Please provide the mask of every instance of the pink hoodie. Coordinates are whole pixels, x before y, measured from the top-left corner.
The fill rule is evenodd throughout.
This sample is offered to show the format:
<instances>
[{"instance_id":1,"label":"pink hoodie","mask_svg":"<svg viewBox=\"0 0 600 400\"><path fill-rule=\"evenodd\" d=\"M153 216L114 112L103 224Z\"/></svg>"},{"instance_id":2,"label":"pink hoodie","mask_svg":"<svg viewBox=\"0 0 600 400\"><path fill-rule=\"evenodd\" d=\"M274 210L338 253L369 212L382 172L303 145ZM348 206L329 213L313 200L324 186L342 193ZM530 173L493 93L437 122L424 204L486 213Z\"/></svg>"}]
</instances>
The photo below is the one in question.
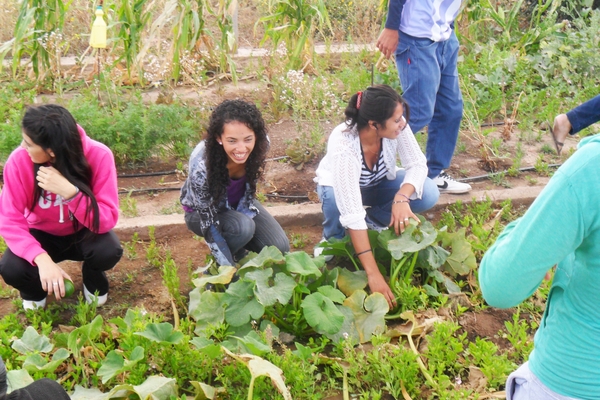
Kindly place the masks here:
<instances>
[{"instance_id":1,"label":"pink hoodie","mask_svg":"<svg viewBox=\"0 0 600 400\"><path fill-rule=\"evenodd\" d=\"M29 211L34 188L33 164L26 150L20 146L11 153L4 167L4 187L0 195L0 235L14 254L28 261L34 266L34 258L45 252L37 240L29 233L29 229L37 229L58 236L66 236L74 233L72 222L69 217L69 212L78 220L81 226L89 227L89 219L85 218L87 202L84 194L80 192L72 201L64 204L62 196L43 192L33 212ZM113 154L107 146L88 137L83 129L78 125L82 140L84 153L92 170L91 188L96 197L99 209L99 233L105 233L113 229L118 220L119 206L116 170Z\"/></svg>"}]
</instances>

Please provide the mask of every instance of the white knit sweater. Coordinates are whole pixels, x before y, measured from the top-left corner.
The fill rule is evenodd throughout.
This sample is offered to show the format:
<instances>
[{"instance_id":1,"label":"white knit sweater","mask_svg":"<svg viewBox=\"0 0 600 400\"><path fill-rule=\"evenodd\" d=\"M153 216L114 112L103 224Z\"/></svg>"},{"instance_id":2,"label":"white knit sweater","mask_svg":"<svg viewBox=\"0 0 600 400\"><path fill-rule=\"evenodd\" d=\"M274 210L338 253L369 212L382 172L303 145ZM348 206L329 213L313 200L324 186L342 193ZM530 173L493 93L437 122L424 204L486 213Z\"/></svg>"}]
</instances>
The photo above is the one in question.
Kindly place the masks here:
<instances>
[{"instance_id":1,"label":"white knit sweater","mask_svg":"<svg viewBox=\"0 0 600 400\"><path fill-rule=\"evenodd\" d=\"M315 182L320 185L333 187L337 206L340 212L340 222L346 229L361 230L367 230L365 219L366 213L363 207L359 183L362 166L362 155L359 137L356 127L349 128L345 122L335 128L329 137L326 154L317 168ZM415 192L411 197L420 199L422 195L424 182L427 177L428 170L425 157L418 144L408 124L395 140L387 139L382 140L384 164L387 170L386 178L391 180L396 178L396 161L398 157L401 165L406 171L406 175L402 185L411 184L415 187Z\"/></svg>"}]
</instances>

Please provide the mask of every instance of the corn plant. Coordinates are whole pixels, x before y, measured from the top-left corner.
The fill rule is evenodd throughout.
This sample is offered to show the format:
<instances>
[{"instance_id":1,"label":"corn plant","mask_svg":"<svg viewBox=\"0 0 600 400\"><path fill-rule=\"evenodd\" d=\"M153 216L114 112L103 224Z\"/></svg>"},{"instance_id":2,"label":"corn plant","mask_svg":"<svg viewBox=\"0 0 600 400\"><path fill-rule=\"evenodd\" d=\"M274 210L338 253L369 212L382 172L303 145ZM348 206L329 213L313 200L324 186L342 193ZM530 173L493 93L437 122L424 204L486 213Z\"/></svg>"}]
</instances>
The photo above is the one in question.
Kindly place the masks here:
<instances>
[{"instance_id":1,"label":"corn plant","mask_svg":"<svg viewBox=\"0 0 600 400\"><path fill-rule=\"evenodd\" d=\"M324 0L268 0L268 14L257 21L255 26L262 23L265 27L265 35L261 43L262 45L269 38L272 42L273 48L276 49L283 40L289 52L289 66L294 69L304 64L303 56L308 58L312 51L313 38L316 30L332 29Z\"/></svg>"},{"instance_id":2,"label":"corn plant","mask_svg":"<svg viewBox=\"0 0 600 400\"><path fill-rule=\"evenodd\" d=\"M151 25L148 36L144 41L145 45L140 52L138 59L143 59L153 46L159 45L161 41L159 38L164 35L164 26L170 26L172 38L166 51L171 62L171 76L177 81L181 73L182 65L199 52L202 44L204 44L208 54L207 59L214 59L213 48L208 31L205 26L206 15L211 12L210 5L206 0L167 0L161 12ZM158 48L158 52L163 51Z\"/></svg>"},{"instance_id":3,"label":"corn plant","mask_svg":"<svg viewBox=\"0 0 600 400\"><path fill-rule=\"evenodd\" d=\"M141 69L139 64L140 60L141 39L144 31L151 17L151 11L146 6L147 0L123 0L119 3L114 3L108 7L116 17L116 21L112 23L118 27L117 36L113 39L123 46L123 52L115 62L125 61L128 74L130 78L133 68Z\"/></svg>"},{"instance_id":4,"label":"corn plant","mask_svg":"<svg viewBox=\"0 0 600 400\"><path fill-rule=\"evenodd\" d=\"M54 0L24 0L21 5L14 31L14 37L0 46L0 71L4 59L9 52L12 56L12 72L15 77L20 67L21 58L28 56L31 60L32 67L36 78L40 78L40 73L51 69L53 63L55 69L59 67L60 50L62 37L60 33L64 25L65 15L72 1Z\"/></svg>"},{"instance_id":5,"label":"corn plant","mask_svg":"<svg viewBox=\"0 0 600 400\"><path fill-rule=\"evenodd\" d=\"M500 29L501 33L499 40L500 44L519 51L526 50L531 47L537 47L543 38L557 31L559 27L556 23L557 8L563 3L559 0L543 1L539 0L533 11L529 29L521 29L522 17L522 8L524 0L518 0L512 4L510 8L506 8L500 3L495 5L489 0L482 0L477 8L480 14L477 20L473 19L468 29L473 29L475 25L493 23Z\"/></svg>"},{"instance_id":6,"label":"corn plant","mask_svg":"<svg viewBox=\"0 0 600 400\"><path fill-rule=\"evenodd\" d=\"M238 6L238 0L219 0L219 9L217 15L217 22L221 35L220 67L221 71L229 70L233 82L237 84L237 71L231 55L237 51L237 39L234 30L234 23L233 19L236 14Z\"/></svg>"}]
</instances>

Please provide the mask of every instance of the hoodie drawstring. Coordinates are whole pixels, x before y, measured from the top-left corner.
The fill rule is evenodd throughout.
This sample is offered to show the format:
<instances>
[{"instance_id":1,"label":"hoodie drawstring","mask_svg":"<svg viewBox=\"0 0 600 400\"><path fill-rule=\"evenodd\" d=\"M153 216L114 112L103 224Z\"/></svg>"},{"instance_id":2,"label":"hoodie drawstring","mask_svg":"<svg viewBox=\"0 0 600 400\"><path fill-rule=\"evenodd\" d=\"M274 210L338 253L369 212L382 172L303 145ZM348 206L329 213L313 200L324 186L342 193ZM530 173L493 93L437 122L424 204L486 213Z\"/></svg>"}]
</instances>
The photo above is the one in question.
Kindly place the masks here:
<instances>
[{"instance_id":1,"label":"hoodie drawstring","mask_svg":"<svg viewBox=\"0 0 600 400\"><path fill-rule=\"evenodd\" d=\"M63 201L62 197L60 197L60 201L59 208L60 206L59 217L59 223L64 223L64 211L63 206L64 208Z\"/></svg>"}]
</instances>

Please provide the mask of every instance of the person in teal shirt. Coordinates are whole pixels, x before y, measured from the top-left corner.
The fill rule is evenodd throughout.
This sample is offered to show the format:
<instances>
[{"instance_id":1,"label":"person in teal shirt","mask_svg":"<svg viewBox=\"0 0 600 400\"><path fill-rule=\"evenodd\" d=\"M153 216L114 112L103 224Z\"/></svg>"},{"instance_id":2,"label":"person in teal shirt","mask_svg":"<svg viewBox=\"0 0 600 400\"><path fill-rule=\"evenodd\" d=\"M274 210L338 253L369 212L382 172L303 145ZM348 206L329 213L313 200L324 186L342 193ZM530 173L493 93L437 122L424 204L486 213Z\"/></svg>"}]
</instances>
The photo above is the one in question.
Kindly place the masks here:
<instances>
[{"instance_id":1,"label":"person in teal shirt","mask_svg":"<svg viewBox=\"0 0 600 400\"><path fill-rule=\"evenodd\" d=\"M600 176L600 134L582 140L577 151L560 167L523 217L509 224L493 246L484 255L479 272L479 281L484 299L491 306L502 308L514 307L532 295L542 282L547 272L556 264L556 269L542 320L534 338L534 349L528 361L508 377L506 392L508 400L574 399L595 400L600 399Z\"/></svg>"}]
</instances>

